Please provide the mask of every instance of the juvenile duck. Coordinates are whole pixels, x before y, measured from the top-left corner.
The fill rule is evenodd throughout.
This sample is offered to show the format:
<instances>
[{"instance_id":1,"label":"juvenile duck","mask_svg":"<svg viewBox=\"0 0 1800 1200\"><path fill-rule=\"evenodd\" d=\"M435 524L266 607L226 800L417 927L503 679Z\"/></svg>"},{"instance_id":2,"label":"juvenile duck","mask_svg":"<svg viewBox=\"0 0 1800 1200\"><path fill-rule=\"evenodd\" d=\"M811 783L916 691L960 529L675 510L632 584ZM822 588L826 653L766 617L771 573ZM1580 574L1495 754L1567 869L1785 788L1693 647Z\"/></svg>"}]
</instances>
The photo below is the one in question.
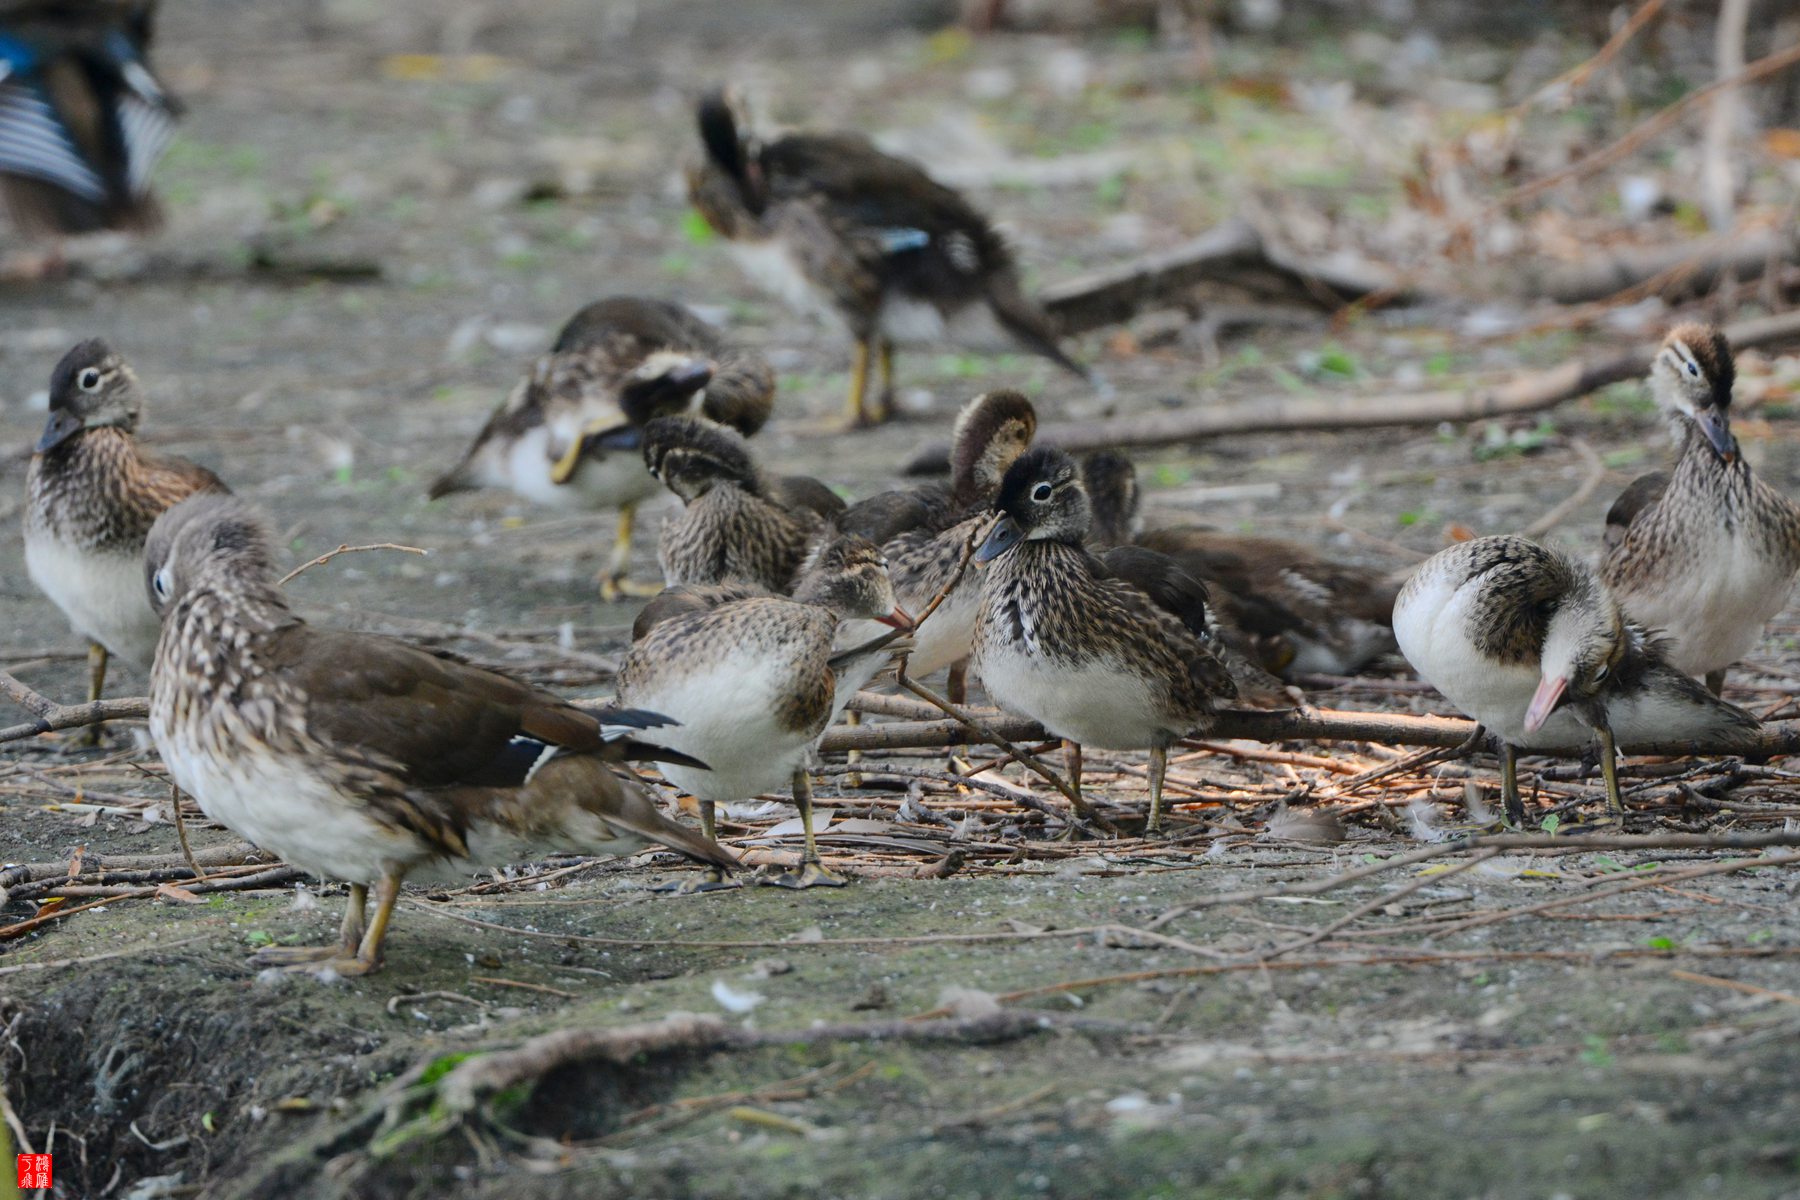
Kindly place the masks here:
<instances>
[{"instance_id":1,"label":"juvenile duck","mask_svg":"<svg viewBox=\"0 0 1800 1200\"><path fill-rule=\"evenodd\" d=\"M667 585L748 582L775 592L786 592L823 520L814 509L785 505L753 462L743 438L729 428L692 417L664 417L650 422L643 431L643 456L651 474L683 500L684 512L666 518L659 537L659 560Z\"/></svg>"},{"instance_id":2,"label":"juvenile duck","mask_svg":"<svg viewBox=\"0 0 1800 1200\"><path fill-rule=\"evenodd\" d=\"M150 0L82 1L29 0L9 6L0 23L0 186L15 222L28 237L61 237L110 230L145 232L160 224L160 209L150 189L150 174L171 136L179 106L147 64L156 4Z\"/></svg>"},{"instance_id":3,"label":"juvenile duck","mask_svg":"<svg viewBox=\"0 0 1800 1200\"><path fill-rule=\"evenodd\" d=\"M540 357L488 421L457 466L430 485L430 498L483 487L503 487L540 506L574 510L619 509L619 525L610 559L600 578L603 598L613 600L624 594L654 594L657 588L632 584L627 577L637 506L657 492L657 482L645 471L640 451L643 426L656 417L695 412L751 436L769 419L775 390L774 372L760 356L730 346L712 327L676 303L622 295L598 301L580 310L563 328L550 352Z\"/></svg>"},{"instance_id":4,"label":"juvenile duck","mask_svg":"<svg viewBox=\"0 0 1800 1200\"><path fill-rule=\"evenodd\" d=\"M321 948L270 948L256 954L252 963L360 975L375 969L401 882L408 877L465 878L471 870L562 852L621 856L658 844L720 868L735 864L726 850L663 816L637 783L614 772L613 764L634 753L671 758L668 751L635 747L629 739L668 720L645 712L586 713L524 683L379 637L313 628L294 615L275 586L268 532L250 507L230 497L204 496L185 501L159 518L149 537L145 568L150 596L165 620L150 683L150 729L172 777L214 819L299 868L352 884L339 944ZM362 912L372 886L377 906L365 929Z\"/></svg>"},{"instance_id":5,"label":"juvenile duck","mask_svg":"<svg viewBox=\"0 0 1800 1200\"><path fill-rule=\"evenodd\" d=\"M1671 423L1679 454L1673 472L1652 472L1632 482L1607 514L1601 577L1632 619L1665 635L1667 660L1679 669L1705 678L1716 694L1722 687L1726 670L1756 644L1767 622L1785 607L1800 560L1800 507L1756 476L1740 455L1728 421L1735 375L1730 345L1720 329L1688 323L1670 331L1653 360L1649 381L1658 406Z\"/></svg>"},{"instance_id":6,"label":"juvenile duck","mask_svg":"<svg viewBox=\"0 0 1800 1200\"><path fill-rule=\"evenodd\" d=\"M654 706L680 723L645 735L706 763L706 769L669 765L664 776L699 799L703 829L712 837L715 804L746 799L790 782L806 835L802 869L769 881L790 887L839 886L846 881L820 864L813 833L808 761L821 736L857 689L904 647L890 638L838 652L833 646L841 621L862 617L904 630L911 622L897 604L879 551L865 540L847 535L822 544L808 559L792 598L762 594L744 586L674 588L648 606L618 675L618 702L626 706Z\"/></svg>"},{"instance_id":7,"label":"juvenile duck","mask_svg":"<svg viewBox=\"0 0 1800 1200\"><path fill-rule=\"evenodd\" d=\"M986 565L974 638L974 664L990 696L1002 707L1035 719L1055 734L1082 745L1150 750L1150 830L1160 828L1161 793L1168 745L1209 725L1219 704L1236 696L1236 687L1208 640L1137 587L1115 577L1083 546L1092 520L1089 501L1074 460L1060 450L1039 448L1027 452L1008 469L994 506L1002 518L974 556Z\"/></svg>"},{"instance_id":8,"label":"juvenile duck","mask_svg":"<svg viewBox=\"0 0 1800 1200\"><path fill-rule=\"evenodd\" d=\"M955 574L971 544L993 520L992 503L1006 470L1030 445L1036 429L1036 414L1029 400L1015 391L994 391L975 398L960 412L953 434L951 484L882 494L850 507L838 524L847 532L860 534L881 545L898 602L909 612L920 613ZM969 657L981 591L978 573L970 569L938 608L914 630L908 673L924 677ZM851 623L843 633L853 643L877 634L865 624Z\"/></svg>"},{"instance_id":9,"label":"juvenile duck","mask_svg":"<svg viewBox=\"0 0 1800 1200\"><path fill-rule=\"evenodd\" d=\"M1166 555L1189 574L1206 583L1216 602L1225 642L1266 670L1284 676L1309 673L1353 674L1395 647L1391 624L1398 584L1378 571L1331 560L1310 547L1288 540L1227 533L1197 526L1167 527L1140 531L1140 493L1131 460L1115 452L1099 452L1084 461L1083 472L1095 512L1094 541L1102 547L1129 544Z\"/></svg>"},{"instance_id":10,"label":"juvenile duck","mask_svg":"<svg viewBox=\"0 0 1800 1200\"><path fill-rule=\"evenodd\" d=\"M143 556L146 537L159 514L192 494L227 490L214 473L180 458L151 456L139 447L135 435L144 403L140 383L129 365L101 339L76 344L56 365L50 380L48 421L28 468L24 536L26 568L33 583L61 609L77 633L89 640L90 701L100 699L110 655L148 669L156 646L160 620L143 593Z\"/></svg>"},{"instance_id":11,"label":"juvenile duck","mask_svg":"<svg viewBox=\"0 0 1800 1200\"><path fill-rule=\"evenodd\" d=\"M1515 825L1524 820L1515 762L1520 749L1566 750L1598 738L1610 816L1622 819L1624 810L1617 783L1615 746L1754 733L1759 723L1750 713L1721 701L1667 660L1661 642L1629 619L1592 570L1566 554L1514 535L1478 538L1447 548L1427 560L1401 590L1393 615L1399 648L1423 679L1500 740L1505 811Z\"/></svg>"},{"instance_id":12,"label":"juvenile duck","mask_svg":"<svg viewBox=\"0 0 1800 1200\"><path fill-rule=\"evenodd\" d=\"M763 143L746 128L723 91L702 98L697 119L707 159L689 177L690 198L704 218L728 242L746 273L801 312L819 315L845 326L855 343L847 419L854 425L873 424L890 416L894 345L955 343L979 351L1023 351L1040 355L1086 380L1090 374L1060 350L1050 320L1023 292L1010 251L988 220L955 191L936 182L915 164L884 154L862 136L850 133L794 133ZM874 405L866 400L872 358L880 374L880 392Z\"/></svg>"}]
</instances>

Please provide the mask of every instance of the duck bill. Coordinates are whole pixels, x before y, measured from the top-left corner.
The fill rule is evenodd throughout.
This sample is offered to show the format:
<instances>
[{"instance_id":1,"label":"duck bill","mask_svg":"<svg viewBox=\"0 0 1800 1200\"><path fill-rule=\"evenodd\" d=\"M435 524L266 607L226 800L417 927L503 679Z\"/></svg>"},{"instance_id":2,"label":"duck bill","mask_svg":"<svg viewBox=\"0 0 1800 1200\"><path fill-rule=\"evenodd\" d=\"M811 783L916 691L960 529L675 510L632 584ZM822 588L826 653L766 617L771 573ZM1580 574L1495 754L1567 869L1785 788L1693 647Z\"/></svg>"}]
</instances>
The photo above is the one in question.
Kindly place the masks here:
<instances>
[{"instance_id":1,"label":"duck bill","mask_svg":"<svg viewBox=\"0 0 1800 1200\"><path fill-rule=\"evenodd\" d=\"M44 453L64 443L84 428L84 423L79 417L65 410L58 410L51 413L43 432L34 447L35 453Z\"/></svg>"},{"instance_id":2,"label":"duck bill","mask_svg":"<svg viewBox=\"0 0 1800 1200\"><path fill-rule=\"evenodd\" d=\"M1565 694L1568 683L1567 677L1557 676L1541 680L1525 713L1524 728L1527 732L1535 732L1542 727L1561 702Z\"/></svg>"},{"instance_id":3,"label":"duck bill","mask_svg":"<svg viewBox=\"0 0 1800 1200\"><path fill-rule=\"evenodd\" d=\"M1739 454L1739 447L1730 430L1727 415L1717 407L1709 407L1696 414L1696 422L1710 444L1726 464L1735 463Z\"/></svg>"},{"instance_id":4,"label":"duck bill","mask_svg":"<svg viewBox=\"0 0 1800 1200\"><path fill-rule=\"evenodd\" d=\"M974 554L973 561L977 563L987 563L1012 549L1023 540L1023 533L1017 523L1009 516L1002 516L998 522Z\"/></svg>"},{"instance_id":5,"label":"duck bill","mask_svg":"<svg viewBox=\"0 0 1800 1200\"><path fill-rule=\"evenodd\" d=\"M916 626L913 618L897 605L888 615L875 618L877 622L902 631L910 631Z\"/></svg>"}]
</instances>

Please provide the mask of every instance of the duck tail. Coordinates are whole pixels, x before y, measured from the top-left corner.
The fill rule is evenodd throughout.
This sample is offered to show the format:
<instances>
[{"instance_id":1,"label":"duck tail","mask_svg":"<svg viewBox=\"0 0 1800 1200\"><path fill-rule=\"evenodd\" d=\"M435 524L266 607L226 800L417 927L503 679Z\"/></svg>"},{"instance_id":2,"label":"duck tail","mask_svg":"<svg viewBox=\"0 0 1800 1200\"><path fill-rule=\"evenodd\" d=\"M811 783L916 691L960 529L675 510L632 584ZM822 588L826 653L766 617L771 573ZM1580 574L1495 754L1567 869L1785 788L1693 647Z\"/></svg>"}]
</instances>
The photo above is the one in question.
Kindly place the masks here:
<instances>
[{"instance_id":1,"label":"duck tail","mask_svg":"<svg viewBox=\"0 0 1800 1200\"><path fill-rule=\"evenodd\" d=\"M733 106L725 89L721 87L707 92L699 102L697 110L698 128L709 159L743 188L749 184L746 149Z\"/></svg>"}]
</instances>

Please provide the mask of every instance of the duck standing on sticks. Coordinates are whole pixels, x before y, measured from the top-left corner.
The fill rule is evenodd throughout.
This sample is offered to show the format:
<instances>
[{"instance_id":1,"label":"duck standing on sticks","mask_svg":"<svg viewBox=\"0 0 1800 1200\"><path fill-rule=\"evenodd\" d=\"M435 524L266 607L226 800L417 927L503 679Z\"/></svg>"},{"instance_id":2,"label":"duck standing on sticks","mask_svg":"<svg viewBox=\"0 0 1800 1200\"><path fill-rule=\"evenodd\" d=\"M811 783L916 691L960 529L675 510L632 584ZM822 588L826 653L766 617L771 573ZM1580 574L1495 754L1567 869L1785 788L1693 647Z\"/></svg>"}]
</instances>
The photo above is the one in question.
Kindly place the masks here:
<instances>
[{"instance_id":1,"label":"duck standing on sticks","mask_svg":"<svg viewBox=\"0 0 1800 1200\"><path fill-rule=\"evenodd\" d=\"M407 877L466 878L470 871L564 852L622 856L659 844L721 869L735 865L729 851L664 816L638 784L614 769L626 756L698 762L633 740L668 718L639 710L591 714L526 684L381 637L313 628L291 612L275 584L268 531L250 507L230 497L201 495L160 516L148 539L145 568L150 596L164 620L150 690L150 728L172 778L213 819L299 868L352 885L338 944L326 947L273 947L257 952L253 964L359 975L375 970L401 883ZM376 910L364 925L368 889L376 891Z\"/></svg>"},{"instance_id":2,"label":"duck standing on sticks","mask_svg":"<svg viewBox=\"0 0 1800 1200\"><path fill-rule=\"evenodd\" d=\"M1083 546L1092 520L1089 502L1075 462L1060 450L1039 448L1026 452L1007 472L994 505L1001 519L974 556L984 567L972 659L989 695L1004 708L1039 721L1052 733L1084 746L1150 750L1150 831L1160 828L1162 786L1169 745L1186 735L1205 732L1220 705L1236 696L1237 688L1203 628L1197 631L1134 585L1117 578ZM1185 597L1205 589L1190 578L1179 589Z\"/></svg>"},{"instance_id":3,"label":"duck standing on sticks","mask_svg":"<svg viewBox=\"0 0 1800 1200\"><path fill-rule=\"evenodd\" d=\"M747 585L675 587L649 604L634 630L634 642L619 670L618 703L655 708L680 723L646 735L706 764L704 768L670 765L663 769L668 780L699 798L703 831L713 836L716 803L740 801L789 783L804 826L805 849L801 870L772 877L769 882L791 887L840 886L846 881L820 863L813 834L809 759L821 736L856 691L906 646L891 636L844 650L834 648L841 621L862 618L905 630L911 619L896 604L881 553L864 539L845 535L820 545L805 562L792 598L768 594ZM715 876L700 886L720 886Z\"/></svg>"},{"instance_id":4,"label":"duck standing on sticks","mask_svg":"<svg viewBox=\"0 0 1800 1200\"><path fill-rule=\"evenodd\" d=\"M160 623L143 590L144 542L157 516L191 495L228 490L212 472L185 460L147 454L135 439L144 401L140 384L131 367L100 338L76 344L57 364L50 380L50 416L28 467L23 537L28 576L66 615L74 629L89 641L89 701L100 699L110 655L147 669L155 652Z\"/></svg>"},{"instance_id":5,"label":"duck standing on sticks","mask_svg":"<svg viewBox=\"0 0 1800 1200\"><path fill-rule=\"evenodd\" d=\"M1800 560L1800 508L1753 473L1731 432L1729 418L1736 372L1730 347L1722 330L1686 323L1666 336L1652 363L1649 382L1656 401L1673 428L1679 456L1672 472L1651 472L1632 482L1607 514L1601 577L1633 620L1664 635L1668 661L1681 670L1704 677L1715 693L1722 689L1726 670L1754 647L1767 623L1785 607Z\"/></svg>"},{"instance_id":6,"label":"duck standing on sticks","mask_svg":"<svg viewBox=\"0 0 1800 1200\"><path fill-rule=\"evenodd\" d=\"M1661 641L1628 618L1593 570L1568 555L1514 535L1478 538L1447 548L1426 561L1401 590L1393 615L1400 649L1422 678L1500 740L1503 800L1508 819L1517 826L1525 821L1515 762L1520 749L1570 750L1598 738L1610 819L1621 820L1625 814L1616 772L1617 747L1706 738L1754 737L1759 722L1750 713L1720 700L1668 661Z\"/></svg>"},{"instance_id":7,"label":"duck standing on sticks","mask_svg":"<svg viewBox=\"0 0 1800 1200\"><path fill-rule=\"evenodd\" d=\"M753 135L724 91L713 91L700 101L697 118L706 159L690 176L690 198L711 227L727 240L748 274L802 313L820 315L847 328L855 344L846 421L853 426L877 423L892 415L892 357L896 344L939 345L947 342L982 352L1021 351L1039 355L1085 380L1093 376L1063 352L1047 315L1024 294L1009 247L983 214L913 163L880 152L866 138L852 133L796 132L765 142ZM876 402L868 398L871 366L880 374Z\"/></svg>"},{"instance_id":8,"label":"duck standing on sticks","mask_svg":"<svg viewBox=\"0 0 1800 1200\"><path fill-rule=\"evenodd\" d=\"M430 498L482 487L502 487L545 507L580 510L618 509L619 523L610 558L599 578L603 600L630 594L655 594L659 587L632 584L628 576L637 507L659 490L656 480L645 470L641 448L644 425L658 417L694 412L749 437L767 422L776 390L773 369L758 355L731 346L712 327L676 303L622 295L598 301L580 310L563 328L550 352L540 357L482 429L457 466L430 485Z\"/></svg>"}]
</instances>

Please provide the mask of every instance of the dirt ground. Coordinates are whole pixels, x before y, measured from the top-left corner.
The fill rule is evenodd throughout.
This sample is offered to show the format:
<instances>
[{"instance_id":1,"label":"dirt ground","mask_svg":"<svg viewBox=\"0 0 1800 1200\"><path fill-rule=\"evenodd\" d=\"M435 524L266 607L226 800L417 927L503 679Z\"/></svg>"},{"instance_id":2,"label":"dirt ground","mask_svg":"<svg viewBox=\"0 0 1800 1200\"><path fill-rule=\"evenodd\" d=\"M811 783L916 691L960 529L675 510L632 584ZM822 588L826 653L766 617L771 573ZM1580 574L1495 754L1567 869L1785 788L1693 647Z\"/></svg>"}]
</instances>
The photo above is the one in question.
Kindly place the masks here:
<instances>
[{"instance_id":1,"label":"dirt ground","mask_svg":"<svg viewBox=\"0 0 1800 1200\"><path fill-rule=\"evenodd\" d=\"M1492 782L1491 760L1398 778L1393 794L1429 803L1384 827L1357 793L1322 843L1271 836L1274 806L1332 797L1342 777L1304 755L1378 764L1382 750L1297 747L1270 763L1204 755L1184 764L1174 841L1077 842L1010 801L941 787L942 755L898 756L944 821L896 818L906 780L819 791L847 825L824 844L863 875L845 891L653 895L674 862L531 866L454 893L409 892L378 976L349 983L258 976L243 960L256 945L324 940L335 926L343 891L319 885L107 902L0 944L3 1091L35 1148L54 1150L59 1197L540 1197L633 1196L1800 1197L1800 878L1781 861L1702 876L1742 853L1568 849L1409 865L1328 891L1213 905L1145 927L1176 906L1244 890L1277 891L1417 850L1460 822L1466 781ZM1630 308L1585 326L1535 330L1529 310L1472 300L1330 324L1318 313L1205 338L1145 321L1075 342L1118 391L1102 400L1035 360L921 353L900 360L906 421L850 438L819 432L847 389L848 347L754 290L681 203L693 93L714 79L744 82L774 120L863 127L958 179L1005 223L1036 286L1177 244L1256 203L1306 238L1348 237L1363 254L1423 270L1432 238L1405 215L1406 139L1515 99L1598 44L1581 22L1523 28L1501 45L1399 26L1354 33L1292 17L1280 37L1220 36L1213 61L1134 29L965 38L927 5L474 3L186 0L166 12L159 61L192 109L159 176L170 227L150 243L84 255L72 281L0 292L0 666L61 701L82 698L82 649L24 576L17 516L49 367L79 337L108 336L148 386L147 441L204 463L271 512L295 563L345 542L398 541L431 553L346 556L292 585L313 620L428 638L581 695L604 695L634 608L598 604L591 584L611 519L554 517L496 493L427 504L423 493L565 316L592 298L639 291L686 300L771 357L782 376L776 421L756 439L764 463L813 472L852 496L874 491L976 391L1007 382L1057 420L1301 395L1379 404L1381 388L1504 375L1654 338L1666 311ZM1450 524L1499 533L1531 522L1605 471L1553 536L1591 552L1610 498L1667 447L1643 389L1629 383L1525 421L1345 434L1242 436L1136 453L1152 514L1298 538L1398 571L1442 544ZM0 756L5 862L176 852L152 753L127 722L97 751L48 736ZM555 1030L621 1027L690 1012L763 1033L940 1011L976 1033L670 1052L561 1069L461 1114L433 1087L463 1056ZM1780 765L1635 766L1638 832L1778 830L1800 815ZM1785 491L1800 490L1791 359L1750 357L1737 432L1757 470ZM1734 680L1731 697L1769 715L1785 710L1800 674L1790 614ZM1445 711L1394 665L1315 697L1323 705ZM1611 202L1583 194L1524 235L1564 250ZM1549 148L1622 130L1600 105L1538 131ZM1142 761L1118 755L1092 777L1110 799L1138 803ZM789 808L737 810L726 830L760 847ZM1539 799L1592 809L1599 787L1564 770ZM996 1007L1044 1015L1041 1027L996 1033L979 1022ZM1055 796L1013 767L994 777L1040 801ZM1726 318L1756 310L1748 293L1696 311ZM1794 184L1779 172L1749 181L1752 202ZM121 669L110 693L142 695L145 680ZM36 901L14 894L1 921L29 919ZM235 841L190 821L197 849ZM967 864L948 878L928 877L953 849Z\"/></svg>"}]
</instances>

